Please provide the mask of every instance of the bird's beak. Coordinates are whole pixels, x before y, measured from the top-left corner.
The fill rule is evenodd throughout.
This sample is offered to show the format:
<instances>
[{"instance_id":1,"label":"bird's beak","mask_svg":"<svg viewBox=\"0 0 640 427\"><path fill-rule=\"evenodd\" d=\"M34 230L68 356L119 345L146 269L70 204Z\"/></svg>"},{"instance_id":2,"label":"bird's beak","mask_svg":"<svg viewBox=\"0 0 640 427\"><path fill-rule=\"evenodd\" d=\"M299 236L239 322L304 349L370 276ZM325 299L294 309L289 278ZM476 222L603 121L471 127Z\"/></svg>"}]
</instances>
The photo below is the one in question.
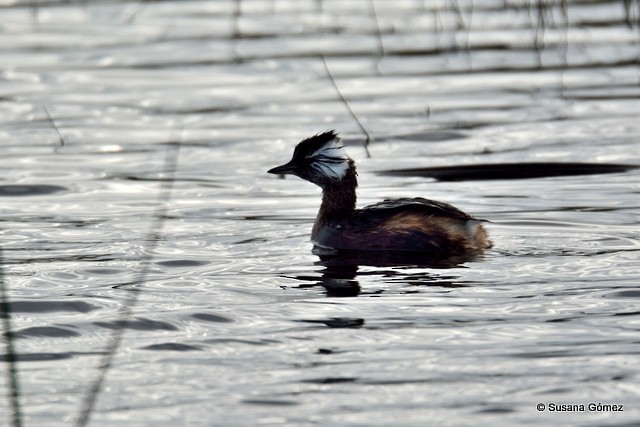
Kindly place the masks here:
<instances>
[{"instance_id":1,"label":"bird's beak","mask_svg":"<svg viewBox=\"0 0 640 427\"><path fill-rule=\"evenodd\" d=\"M297 170L297 169L296 165L291 162L285 164L284 165L278 166L267 171L267 173L283 175L286 174L295 174Z\"/></svg>"}]
</instances>

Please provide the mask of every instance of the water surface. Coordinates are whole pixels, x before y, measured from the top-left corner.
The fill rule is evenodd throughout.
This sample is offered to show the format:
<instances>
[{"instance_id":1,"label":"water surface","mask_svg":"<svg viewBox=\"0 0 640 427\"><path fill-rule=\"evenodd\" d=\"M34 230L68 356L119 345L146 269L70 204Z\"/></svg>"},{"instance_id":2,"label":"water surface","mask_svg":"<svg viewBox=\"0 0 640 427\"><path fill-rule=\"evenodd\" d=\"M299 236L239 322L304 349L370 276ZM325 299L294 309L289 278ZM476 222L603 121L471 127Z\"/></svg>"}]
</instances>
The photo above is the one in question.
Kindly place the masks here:
<instances>
[{"instance_id":1,"label":"water surface","mask_svg":"<svg viewBox=\"0 0 640 427\"><path fill-rule=\"evenodd\" d=\"M244 1L38 3L3 2L0 13L0 168L0 220L4 284L10 303L24 425L68 425L76 419L114 331L123 325L122 310L131 304L131 288L139 290L129 321L89 420L94 425L470 425L499 422L506 425L632 425L640 421L638 377L639 171L633 168L602 172L602 164L640 165L637 142L640 135L637 10L625 11L624 2L551 3L541 11L522 2L422 2ZM427 197L448 202L486 220L494 246L482 259L454 266L330 264L312 253L308 235L319 204L319 190L306 182L267 175L266 170L287 160L299 139L331 128L341 132L359 168L361 206L389 197ZM381 171L445 167L474 168L505 164L533 168L537 177L440 181L420 173L386 174ZM6 374L1 377L0 424L11 425L10 387ZM324 54L335 83L372 139L366 155L363 133L336 92L320 56ZM587 174L552 173L549 162L591 164ZM585 412L538 412L536 404L585 404ZM588 403L624 405L624 412L588 411ZM173 174L166 161L178 161Z\"/></svg>"}]
</instances>

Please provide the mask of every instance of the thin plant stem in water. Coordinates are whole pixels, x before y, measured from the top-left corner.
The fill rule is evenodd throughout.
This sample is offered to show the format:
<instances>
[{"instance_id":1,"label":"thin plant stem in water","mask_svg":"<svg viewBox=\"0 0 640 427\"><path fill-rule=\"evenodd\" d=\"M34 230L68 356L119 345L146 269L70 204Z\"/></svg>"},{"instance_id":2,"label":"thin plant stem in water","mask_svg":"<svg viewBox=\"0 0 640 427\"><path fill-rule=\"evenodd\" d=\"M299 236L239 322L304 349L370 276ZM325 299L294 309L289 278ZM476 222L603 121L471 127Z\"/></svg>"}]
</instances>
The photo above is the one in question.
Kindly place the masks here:
<instances>
[{"instance_id":1,"label":"thin plant stem in water","mask_svg":"<svg viewBox=\"0 0 640 427\"><path fill-rule=\"evenodd\" d=\"M11 325L11 307L4 272L4 265L2 248L0 245L0 316L2 320L2 336L5 342L5 359L7 367L7 377L9 389L8 398L10 399L11 423L11 427L20 427L22 424L21 410L19 398L20 398L20 392L17 365L17 357L14 346L14 336Z\"/></svg>"},{"instance_id":2,"label":"thin plant stem in water","mask_svg":"<svg viewBox=\"0 0 640 427\"><path fill-rule=\"evenodd\" d=\"M48 121L51 126L55 131L58 138L58 144L55 148L54 150L57 154L61 148L65 146L65 141L60 132L55 122L52 118L46 106L47 105L43 105L43 108Z\"/></svg>"},{"instance_id":3,"label":"thin plant stem in water","mask_svg":"<svg viewBox=\"0 0 640 427\"><path fill-rule=\"evenodd\" d=\"M361 130L365 136L364 148L366 153L367 157L371 157L368 147L371 140L371 137L369 133L362 124L359 119L351 108L348 102L340 90L331 72L324 55L321 56L324 66L328 76L334 87L340 99L343 103L354 120Z\"/></svg>"},{"instance_id":4,"label":"thin plant stem in water","mask_svg":"<svg viewBox=\"0 0 640 427\"><path fill-rule=\"evenodd\" d=\"M39 19L39 15L40 1L36 0L31 5L30 9L30 13L31 21L35 31L39 31L40 27Z\"/></svg>"},{"instance_id":5,"label":"thin plant stem in water","mask_svg":"<svg viewBox=\"0 0 640 427\"><path fill-rule=\"evenodd\" d=\"M631 29L638 28L639 21L640 17L640 2L637 0L623 0L625 13L625 21L627 26Z\"/></svg>"},{"instance_id":6,"label":"thin plant stem in water","mask_svg":"<svg viewBox=\"0 0 640 427\"><path fill-rule=\"evenodd\" d=\"M143 1L139 4L131 11L125 14L122 20L123 22L128 23L132 23L137 17L140 12L147 7L148 3L148 1L144 0L146 1Z\"/></svg>"},{"instance_id":7,"label":"thin plant stem in water","mask_svg":"<svg viewBox=\"0 0 640 427\"><path fill-rule=\"evenodd\" d=\"M243 60L237 49L237 43L241 36L240 22L239 22L242 16L242 0L234 0L232 12L230 18L231 31L230 36L231 41L229 44L231 51L231 55L234 63L239 63Z\"/></svg>"},{"instance_id":8,"label":"thin plant stem in water","mask_svg":"<svg viewBox=\"0 0 640 427\"><path fill-rule=\"evenodd\" d=\"M231 17L231 37L234 41L240 38L241 33L239 21L242 15L242 0L234 0L234 6Z\"/></svg>"},{"instance_id":9,"label":"thin plant stem in water","mask_svg":"<svg viewBox=\"0 0 640 427\"><path fill-rule=\"evenodd\" d=\"M159 241L161 237L161 232L167 215L168 205L171 199L175 178L181 142L181 136L174 141L170 138L166 153L160 187L157 199L157 207L153 215L149 229L143 241L140 258L134 281L126 290L128 295L118 312L118 317L101 361L98 367L98 372L84 397L75 426L85 426L89 421L98 396L102 389L105 378L113 363L114 359L123 339L125 330L129 323L135 305L140 295L141 289L132 286L143 286L146 282L148 273Z\"/></svg>"},{"instance_id":10,"label":"thin plant stem in water","mask_svg":"<svg viewBox=\"0 0 640 427\"><path fill-rule=\"evenodd\" d=\"M385 55L384 42L383 44L382 34L377 13L375 7L374 0L369 0L369 6L370 14L372 17L376 32L377 48L375 55L375 59L374 70L376 74L380 75L379 65L380 61Z\"/></svg>"}]
</instances>

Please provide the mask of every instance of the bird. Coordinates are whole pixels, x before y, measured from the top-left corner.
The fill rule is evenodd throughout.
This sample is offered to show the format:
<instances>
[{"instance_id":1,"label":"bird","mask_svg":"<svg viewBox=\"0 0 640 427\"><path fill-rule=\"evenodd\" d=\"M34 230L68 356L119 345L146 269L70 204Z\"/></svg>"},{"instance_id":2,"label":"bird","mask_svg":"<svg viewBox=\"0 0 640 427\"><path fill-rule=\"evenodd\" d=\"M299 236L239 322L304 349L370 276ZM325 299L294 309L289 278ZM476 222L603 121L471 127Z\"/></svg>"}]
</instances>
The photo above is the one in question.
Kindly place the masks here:
<instances>
[{"instance_id":1,"label":"bird","mask_svg":"<svg viewBox=\"0 0 640 427\"><path fill-rule=\"evenodd\" d=\"M449 204L420 197L389 199L360 209L356 209L358 178L355 162L347 153L344 143L334 129L301 140L295 148L291 159L288 163L269 169L267 173L282 175L291 174L317 185L322 189L322 201L311 232L311 241L317 247L338 251L365 251L369 253L384 252L422 254L442 257L481 254L492 245L482 224L487 221L475 218Z\"/></svg>"}]
</instances>

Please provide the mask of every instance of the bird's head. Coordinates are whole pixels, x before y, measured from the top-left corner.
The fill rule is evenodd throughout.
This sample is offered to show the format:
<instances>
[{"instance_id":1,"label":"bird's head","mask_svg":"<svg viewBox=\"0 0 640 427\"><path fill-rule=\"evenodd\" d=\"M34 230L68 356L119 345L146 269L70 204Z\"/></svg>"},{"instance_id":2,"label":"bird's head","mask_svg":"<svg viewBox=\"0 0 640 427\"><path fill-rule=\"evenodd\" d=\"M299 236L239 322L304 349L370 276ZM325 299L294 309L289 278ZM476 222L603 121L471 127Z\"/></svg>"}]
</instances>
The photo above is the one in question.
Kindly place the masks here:
<instances>
[{"instance_id":1,"label":"bird's head","mask_svg":"<svg viewBox=\"0 0 640 427\"><path fill-rule=\"evenodd\" d=\"M292 159L287 163L269 170L268 173L277 174L292 174L322 187L338 184L348 177L355 177L356 172L354 162L347 154L343 143L335 131L331 130L303 140L296 146Z\"/></svg>"}]
</instances>

